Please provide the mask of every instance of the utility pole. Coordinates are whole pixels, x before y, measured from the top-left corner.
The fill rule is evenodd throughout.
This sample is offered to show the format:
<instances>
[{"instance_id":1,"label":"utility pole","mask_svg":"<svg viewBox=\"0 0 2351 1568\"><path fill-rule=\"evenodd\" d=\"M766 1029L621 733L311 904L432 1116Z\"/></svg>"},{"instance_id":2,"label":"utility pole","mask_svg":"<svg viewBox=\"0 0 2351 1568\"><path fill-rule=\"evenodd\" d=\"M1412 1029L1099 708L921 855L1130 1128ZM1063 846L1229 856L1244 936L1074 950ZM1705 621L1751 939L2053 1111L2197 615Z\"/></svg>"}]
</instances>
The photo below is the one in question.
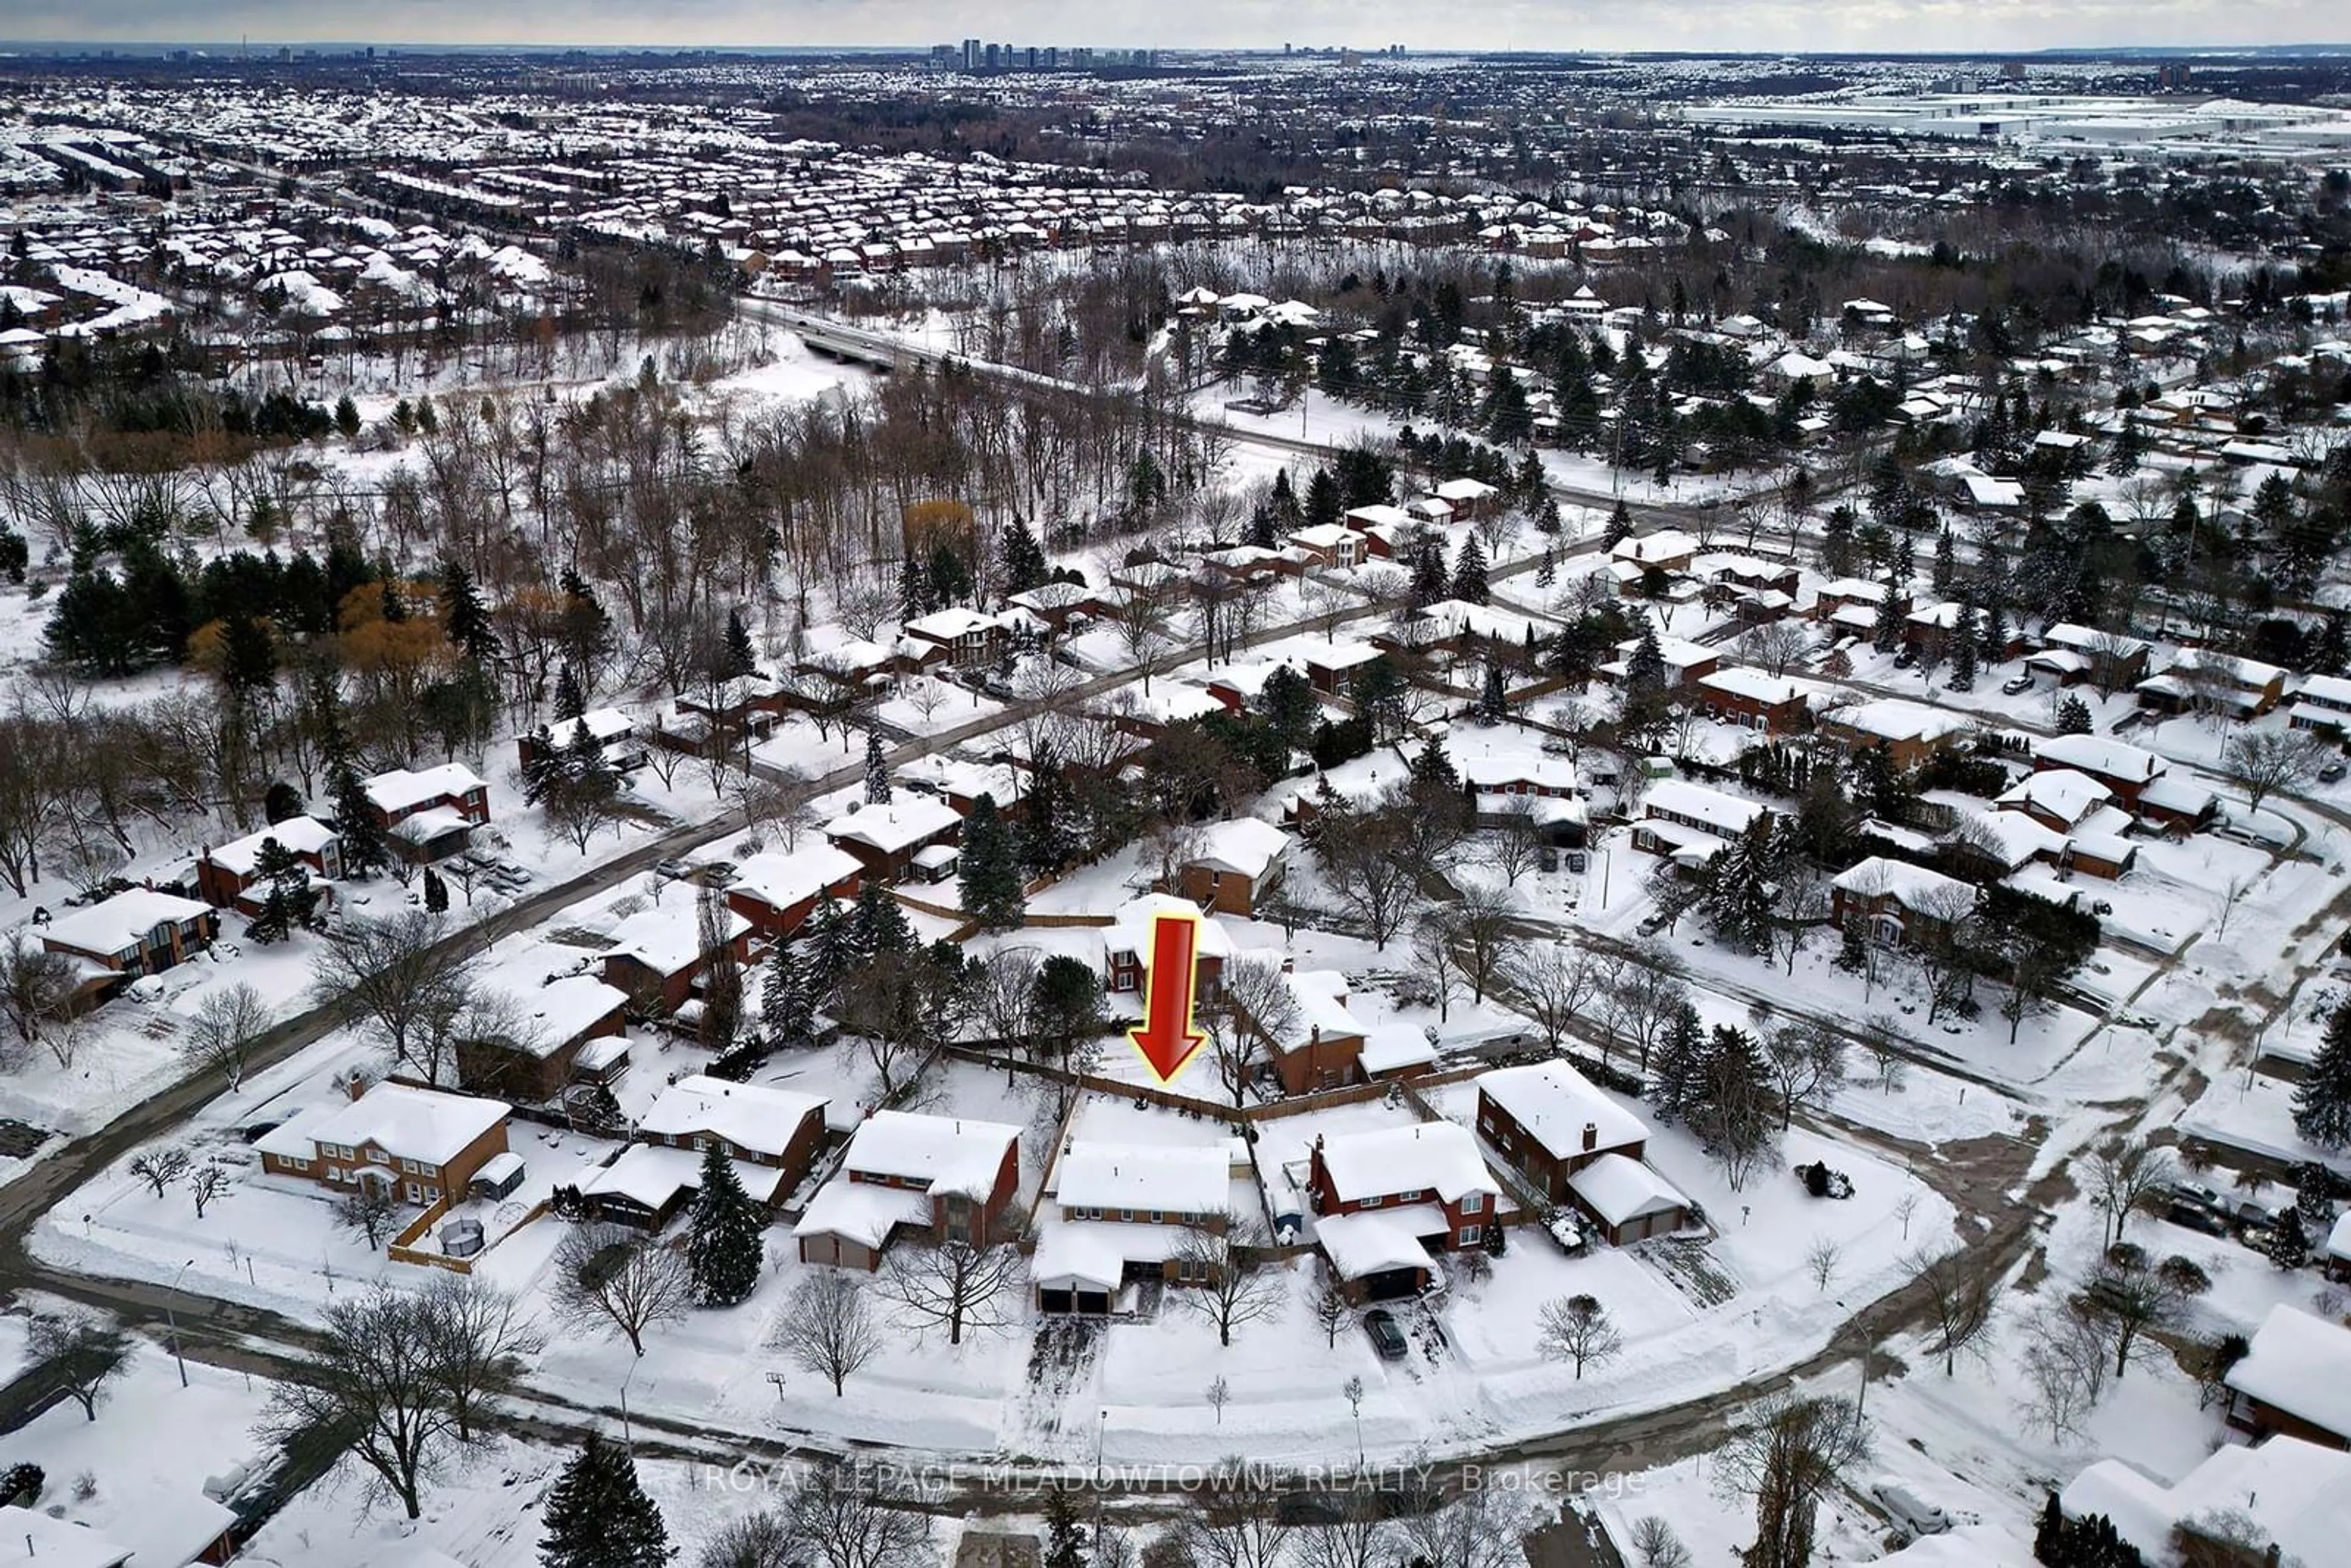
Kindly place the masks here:
<instances>
[{"instance_id":1,"label":"utility pole","mask_svg":"<svg viewBox=\"0 0 2351 1568\"><path fill-rule=\"evenodd\" d=\"M172 1301L176 1294L181 1279L194 1260L190 1259L176 1271L167 1291L164 1301L169 1334L182 1387L185 1390L190 1385L176 1324L176 1318Z\"/></svg>"}]
</instances>

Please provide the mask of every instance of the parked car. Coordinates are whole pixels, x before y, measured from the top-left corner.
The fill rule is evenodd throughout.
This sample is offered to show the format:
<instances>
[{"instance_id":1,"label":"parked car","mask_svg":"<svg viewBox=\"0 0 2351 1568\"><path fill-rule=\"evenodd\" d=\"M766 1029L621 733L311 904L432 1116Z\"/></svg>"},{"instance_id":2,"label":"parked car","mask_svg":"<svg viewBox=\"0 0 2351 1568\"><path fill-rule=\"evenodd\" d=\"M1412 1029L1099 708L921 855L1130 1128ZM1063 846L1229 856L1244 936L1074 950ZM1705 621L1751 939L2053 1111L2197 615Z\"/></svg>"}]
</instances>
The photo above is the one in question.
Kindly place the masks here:
<instances>
[{"instance_id":1,"label":"parked car","mask_svg":"<svg viewBox=\"0 0 2351 1568\"><path fill-rule=\"evenodd\" d=\"M2231 1230L2229 1217L2215 1207L2175 1197L2166 1209L2164 1217L2168 1222L2211 1236L2226 1238Z\"/></svg>"},{"instance_id":2,"label":"parked car","mask_svg":"<svg viewBox=\"0 0 2351 1568\"><path fill-rule=\"evenodd\" d=\"M1953 1521L1946 1510L1924 1498L1900 1480L1888 1477L1872 1481L1870 1490L1895 1522L1915 1536L1939 1534L1951 1530Z\"/></svg>"},{"instance_id":3,"label":"parked car","mask_svg":"<svg viewBox=\"0 0 2351 1568\"><path fill-rule=\"evenodd\" d=\"M1893 667L1899 670L1908 670L1916 664L1917 655L1912 650L1906 648L1897 653L1893 662Z\"/></svg>"},{"instance_id":4,"label":"parked car","mask_svg":"<svg viewBox=\"0 0 2351 1568\"><path fill-rule=\"evenodd\" d=\"M1407 1343L1393 1315L1384 1309L1375 1309L1365 1314L1364 1326L1378 1354L1384 1360L1395 1361L1403 1359L1407 1352Z\"/></svg>"},{"instance_id":5,"label":"parked car","mask_svg":"<svg viewBox=\"0 0 2351 1568\"><path fill-rule=\"evenodd\" d=\"M2020 674L2003 683L2001 689L2002 695L2014 695L2032 690L2034 685L2034 678L2029 674Z\"/></svg>"},{"instance_id":6,"label":"parked car","mask_svg":"<svg viewBox=\"0 0 2351 1568\"><path fill-rule=\"evenodd\" d=\"M2341 780L2346 777L2346 766L2343 761L2330 761L2320 768L2317 777L2321 782L2331 784Z\"/></svg>"},{"instance_id":7,"label":"parked car","mask_svg":"<svg viewBox=\"0 0 2351 1568\"><path fill-rule=\"evenodd\" d=\"M694 868L683 859L668 858L658 862L653 869L655 875L664 880L673 881L686 880L692 876Z\"/></svg>"}]
</instances>

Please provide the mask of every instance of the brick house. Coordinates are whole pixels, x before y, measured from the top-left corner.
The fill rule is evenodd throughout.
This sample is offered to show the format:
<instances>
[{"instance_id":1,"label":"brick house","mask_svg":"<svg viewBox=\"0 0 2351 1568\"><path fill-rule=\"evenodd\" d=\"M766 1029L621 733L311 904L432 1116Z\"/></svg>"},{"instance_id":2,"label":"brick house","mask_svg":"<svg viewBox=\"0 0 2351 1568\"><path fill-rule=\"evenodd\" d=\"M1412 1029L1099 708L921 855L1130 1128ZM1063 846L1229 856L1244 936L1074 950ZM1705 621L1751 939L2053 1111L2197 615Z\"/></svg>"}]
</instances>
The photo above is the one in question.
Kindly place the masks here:
<instances>
[{"instance_id":1,"label":"brick house","mask_svg":"<svg viewBox=\"0 0 2351 1568\"><path fill-rule=\"evenodd\" d=\"M697 904L680 901L642 910L621 922L611 931L611 945L601 954L601 979L646 1011L673 1012L687 1001L717 950L704 947ZM726 914L726 945L739 964L749 962L752 923L730 908Z\"/></svg>"},{"instance_id":2,"label":"brick house","mask_svg":"<svg viewBox=\"0 0 2351 1568\"><path fill-rule=\"evenodd\" d=\"M2162 711L2179 712L2206 707L2229 711L2241 720L2261 716L2278 706L2283 695L2285 671L2279 666L2208 649L2183 648L2165 671L2135 684L2141 705Z\"/></svg>"},{"instance_id":3,"label":"brick house","mask_svg":"<svg viewBox=\"0 0 2351 1568\"><path fill-rule=\"evenodd\" d=\"M1258 819L1245 818L1207 824L1200 831L1197 844L1177 869L1177 894L1209 912L1252 918L1259 903L1280 883L1292 840L1277 826Z\"/></svg>"},{"instance_id":4,"label":"brick house","mask_svg":"<svg viewBox=\"0 0 2351 1568\"><path fill-rule=\"evenodd\" d=\"M1805 698L1795 682L1745 667L1718 668L1698 678L1695 685L1699 709L1711 719L1772 736L1789 735L1803 727L1810 709Z\"/></svg>"},{"instance_id":5,"label":"brick house","mask_svg":"<svg viewBox=\"0 0 2351 1568\"><path fill-rule=\"evenodd\" d=\"M2224 1417L2229 1427L2259 1439L2280 1434L2335 1449L2351 1449L2351 1329L2283 1303L2273 1307L2252 1339L2249 1353L2231 1368L2224 1380L2231 1396Z\"/></svg>"},{"instance_id":6,"label":"brick house","mask_svg":"<svg viewBox=\"0 0 2351 1568\"><path fill-rule=\"evenodd\" d=\"M472 829L489 821L487 784L461 764L450 763L424 770L392 769L366 779L361 787L375 822L395 852L413 863L432 863L467 848Z\"/></svg>"},{"instance_id":7,"label":"brick house","mask_svg":"<svg viewBox=\"0 0 2351 1568\"><path fill-rule=\"evenodd\" d=\"M576 1201L608 1221L659 1230L698 1190L703 1160L713 1145L728 1159L739 1182L754 1201L772 1209L803 1182L826 1141L825 1099L820 1096L691 1074L666 1088L637 1122L634 1142L576 1189Z\"/></svg>"},{"instance_id":8,"label":"brick house","mask_svg":"<svg viewBox=\"0 0 2351 1568\"><path fill-rule=\"evenodd\" d=\"M916 662L924 668L942 662L956 668L992 665L1001 655L1008 630L1001 618L965 607L949 607L903 623L904 638L939 651L935 656L918 653Z\"/></svg>"},{"instance_id":9,"label":"brick house","mask_svg":"<svg viewBox=\"0 0 2351 1568\"><path fill-rule=\"evenodd\" d=\"M2168 771L2168 763L2153 753L2111 737L2089 735L2063 735L2043 738L2034 745L2032 763L2036 774L2064 769L2085 776L2108 789L2115 803L2136 815L2147 789Z\"/></svg>"},{"instance_id":10,"label":"brick house","mask_svg":"<svg viewBox=\"0 0 2351 1568\"><path fill-rule=\"evenodd\" d=\"M1062 1150L1050 1178L1055 1213L1040 1226L1029 1272L1041 1312L1107 1312L1116 1309L1129 1282L1152 1279L1169 1283L1206 1282L1197 1267L1215 1248L1190 1241L1195 1237L1220 1238L1226 1233L1232 1199L1234 1155L1218 1145L1140 1145L1075 1141Z\"/></svg>"},{"instance_id":11,"label":"brick house","mask_svg":"<svg viewBox=\"0 0 2351 1568\"><path fill-rule=\"evenodd\" d=\"M609 1082L626 1062L623 1013L630 998L622 990L588 975L559 977L534 989L501 992L514 1003L519 1027L510 1034L456 1040L455 1051L459 1083L469 1091L532 1104L553 1100L582 1074ZM604 1040L615 1044L599 1049L593 1043Z\"/></svg>"},{"instance_id":12,"label":"brick house","mask_svg":"<svg viewBox=\"0 0 2351 1568\"><path fill-rule=\"evenodd\" d=\"M2304 676L2294 696L2288 725L2294 729L2331 734L2337 740L2351 733L2351 679L2321 674Z\"/></svg>"},{"instance_id":13,"label":"brick house","mask_svg":"<svg viewBox=\"0 0 2351 1568\"><path fill-rule=\"evenodd\" d=\"M955 842L958 840L963 817L943 800L909 791L897 791L887 804L862 805L822 827L824 838L861 863L864 876L893 883L904 875L916 853L935 843Z\"/></svg>"},{"instance_id":14,"label":"brick house","mask_svg":"<svg viewBox=\"0 0 2351 1568\"><path fill-rule=\"evenodd\" d=\"M349 1189L369 1183L381 1184L408 1206L425 1207L464 1195L475 1174L491 1158L507 1152L509 1107L503 1102L393 1082L368 1085L355 1078L350 1103L322 1113L298 1117L267 1133L256 1145L265 1171L314 1181L333 1189Z\"/></svg>"},{"instance_id":15,"label":"brick house","mask_svg":"<svg viewBox=\"0 0 2351 1568\"><path fill-rule=\"evenodd\" d=\"M1833 918L1840 928L1858 920L1879 946L1894 947L1933 945L1948 939L1954 913L1971 910L1980 894L1973 885L1924 867L1883 857L1869 857L1837 876L1832 883Z\"/></svg>"},{"instance_id":16,"label":"brick house","mask_svg":"<svg viewBox=\"0 0 2351 1568\"><path fill-rule=\"evenodd\" d=\"M1552 1203L1569 1202L1569 1177L1606 1154L1620 1154L1637 1161L1644 1159L1648 1129L1636 1117L1565 1061L1552 1061L1494 1071L1479 1076L1478 1129L1488 1144Z\"/></svg>"},{"instance_id":17,"label":"brick house","mask_svg":"<svg viewBox=\"0 0 2351 1568\"><path fill-rule=\"evenodd\" d=\"M309 869L314 880L335 880L343 874L340 837L330 826L306 815L288 818L245 837L204 852L195 865L198 896L215 908L235 908L248 915L258 913L266 890L258 897L246 896L256 881L256 865L265 845L273 841Z\"/></svg>"},{"instance_id":18,"label":"brick house","mask_svg":"<svg viewBox=\"0 0 2351 1568\"><path fill-rule=\"evenodd\" d=\"M1162 910L1188 917L1198 917L1196 906L1170 894L1151 894L1129 902L1115 912L1111 925L1102 929L1104 985L1107 991L1141 993L1144 988L1152 958L1155 918ZM1207 997L1220 982L1224 964L1233 952L1229 936L1214 919L1200 919L1195 953L1196 997Z\"/></svg>"},{"instance_id":19,"label":"brick house","mask_svg":"<svg viewBox=\"0 0 2351 1568\"><path fill-rule=\"evenodd\" d=\"M1935 753L1955 743L1970 727L1970 720L1952 712L1899 699L1881 699L1833 709L1818 717L1818 733L1853 750L1874 747L1884 750L1897 768L1918 767Z\"/></svg>"},{"instance_id":20,"label":"brick house","mask_svg":"<svg viewBox=\"0 0 2351 1568\"><path fill-rule=\"evenodd\" d=\"M1364 1081L1366 1076L1362 1061L1366 1040L1364 1027L1346 1007L1346 977L1335 969L1303 973L1284 972L1282 982L1292 1001L1287 1026L1279 1039L1260 1032L1276 1074L1287 1093L1295 1095Z\"/></svg>"},{"instance_id":21,"label":"brick house","mask_svg":"<svg viewBox=\"0 0 2351 1568\"><path fill-rule=\"evenodd\" d=\"M881 1109L852 1134L837 1174L820 1188L793 1229L801 1261L874 1270L894 1236L911 1228L933 1245L949 1240L985 1242L1001 1235L1019 1186L1019 1127L1004 1124Z\"/></svg>"},{"instance_id":22,"label":"brick house","mask_svg":"<svg viewBox=\"0 0 2351 1568\"><path fill-rule=\"evenodd\" d=\"M1641 799L1641 817L1632 824L1632 844L1646 852L1677 859L1708 858L1750 830L1754 823L1773 814L1764 804L1688 781L1668 779L1655 783Z\"/></svg>"},{"instance_id":23,"label":"brick house","mask_svg":"<svg viewBox=\"0 0 2351 1568\"><path fill-rule=\"evenodd\" d=\"M1416 1293L1431 1281L1430 1253L1480 1245L1498 1211L1500 1189L1486 1167L1470 1130L1449 1122L1432 1122L1318 1138L1311 1152L1308 1189L1316 1218L1315 1237L1346 1292L1354 1300L1380 1300Z\"/></svg>"},{"instance_id":24,"label":"brick house","mask_svg":"<svg viewBox=\"0 0 2351 1568\"><path fill-rule=\"evenodd\" d=\"M141 887L116 894L94 904L60 915L38 928L44 949L74 959L79 967L76 987L62 1009L69 1016L104 1000L131 981L173 967L208 948L218 934L218 915L205 903Z\"/></svg>"},{"instance_id":25,"label":"brick house","mask_svg":"<svg viewBox=\"0 0 2351 1568\"><path fill-rule=\"evenodd\" d=\"M857 896L864 870L863 864L847 852L828 844L807 844L789 852L771 851L747 857L737 865L735 879L726 885L724 894L731 910L763 938L777 942L793 936L826 894L845 900Z\"/></svg>"},{"instance_id":26,"label":"brick house","mask_svg":"<svg viewBox=\"0 0 2351 1568\"><path fill-rule=\"evenodd\" d=\"M645 765L648 759L644 746L635 738L635 722L626 714L611 708L590 710L572 719L559 721L549 727L548 742L559 753L577 746L581 736L596 744L606 763L619 772L628 772ZM517 763L526 772L540 760L540 739L536 731L523 733L517 737Z\"/></svg>"}]
</instances>

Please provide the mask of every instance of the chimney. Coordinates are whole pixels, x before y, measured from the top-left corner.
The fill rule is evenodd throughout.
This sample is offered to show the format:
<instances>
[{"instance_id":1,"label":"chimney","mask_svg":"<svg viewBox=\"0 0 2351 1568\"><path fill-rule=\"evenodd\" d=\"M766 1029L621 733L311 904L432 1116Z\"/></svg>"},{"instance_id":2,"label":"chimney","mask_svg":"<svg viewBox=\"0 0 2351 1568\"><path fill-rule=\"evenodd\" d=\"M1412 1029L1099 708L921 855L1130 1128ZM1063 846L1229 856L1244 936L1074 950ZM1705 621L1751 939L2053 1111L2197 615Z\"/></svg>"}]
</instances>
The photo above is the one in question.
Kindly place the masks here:
<instances>
[{"instance_id":1,"label":"chimney","mask_svg":"<svg viewBox=\"0 0 2351 1568\"><path fill-rule=\"evenodd\" d=\"M1583 1130L1583 1148L1584 1152L1593 1152L1597 1146L1597 1131L1596 1123L1587 1122Z\"/></svg>"},{"instance_id":2,"label":"chimney","mask_svg":"<svg viewBox=\"0 0 2351 1568\"><path fill-rule=\"evenodd\" d=\"M350 1098L353 1103L360 1100L368 1091L369 1083L364 1072L355 1071L350 1074L347 1083L347 1091Z\"/></svg>"}]
</instances>

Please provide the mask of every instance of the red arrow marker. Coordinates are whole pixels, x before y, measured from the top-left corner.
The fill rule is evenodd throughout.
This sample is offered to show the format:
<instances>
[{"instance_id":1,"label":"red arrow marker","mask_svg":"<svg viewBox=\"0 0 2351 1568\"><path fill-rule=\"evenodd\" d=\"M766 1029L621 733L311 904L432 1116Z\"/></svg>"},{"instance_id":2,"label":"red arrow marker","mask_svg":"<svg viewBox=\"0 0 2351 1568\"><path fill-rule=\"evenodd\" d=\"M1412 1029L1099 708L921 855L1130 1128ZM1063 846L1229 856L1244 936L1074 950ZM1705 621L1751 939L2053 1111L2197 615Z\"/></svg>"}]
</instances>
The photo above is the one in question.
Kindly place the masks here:
<instances>
[{"instance_id":1,"label":"red arrow marker","mask_svg":"<svg viewBox=\"0 0 2351 1568\"><path fill-rule=\"evenodd\" d=\"M1162 912L1155 916L1152 961L1145 986L1145 1023L1129 1031L1133 1040L1162 1085L1171 1081L1185 1068L1207 1037L1192 1028L1195 996L1195 967L1199 916L1189 912Z\"/></svg>"}]
</instances>

